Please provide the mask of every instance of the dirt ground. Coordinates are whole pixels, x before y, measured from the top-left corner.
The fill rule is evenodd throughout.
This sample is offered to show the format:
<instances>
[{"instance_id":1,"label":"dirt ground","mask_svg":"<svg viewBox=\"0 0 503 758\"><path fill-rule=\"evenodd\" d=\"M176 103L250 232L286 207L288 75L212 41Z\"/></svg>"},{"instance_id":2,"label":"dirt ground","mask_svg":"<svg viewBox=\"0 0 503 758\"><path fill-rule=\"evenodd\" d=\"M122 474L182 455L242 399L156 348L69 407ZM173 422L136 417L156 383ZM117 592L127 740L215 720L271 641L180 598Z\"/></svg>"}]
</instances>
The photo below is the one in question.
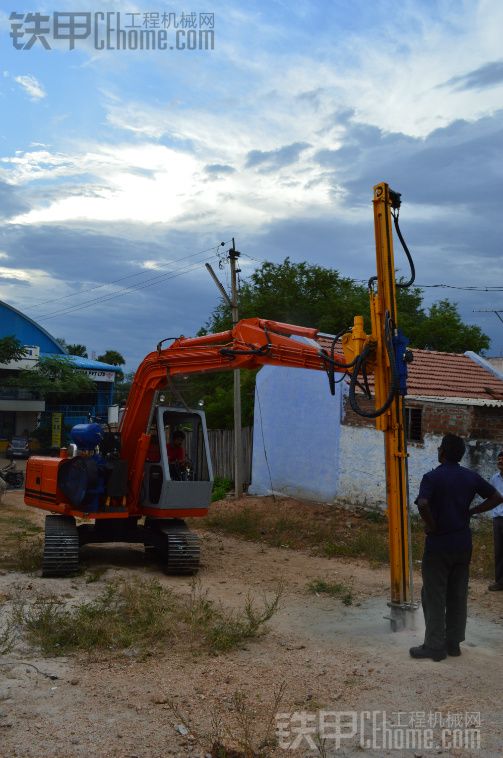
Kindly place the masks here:
<instances>
[{"instance_id":1,"label":"dirt ground","mask_svg":"<svg viewBox=\"0 0 503 758\"><path fill-rule=\"evenodd\" d=\"M248 741L258 745L268 723L279 710L278 726L283 724L285 745L300 739L297 749L270 748L267 755L454 755L503 756L503 721L501 699L503 664L503 593L487 593L487 581L471 580L467 639L461 657L438 662L410 660L408 647L422 642L422 613L415 613L415 628L391 634L387 616L388 571L355 559L314 557L307 552L272 547L203 531L200 582L211 598L229 607L240 607L247 595L271 597L280 580L284 588L279 611L268 622L268 633L232 652L213 655L176 649L141 660L133 654L44 658L20 638L11 652L0 657L0 757L75 758L85 755L100 758L163 758L167 756L211 755L215 732L214 722L235 723L238 699L243 704L241 728L258 732ZM146 561L140 546L86 546L86 570L106 569L98 581L88 583L86 573L70 579L43 579L39 576L0 569L0 612L7 613L13 596L28 602L40 594L55 593L71 602L95 598L108 580L136 576L155 577L165 586L187 593L191 579L167 576ZM435 747L405 747L373 740L369 725L384 712L389 723L425 727L424 718L435 728ZM481 749L467 749L464 741L440 744L440 713L446 726L462 726L468 714L480 714ZM42 525L45 514L23 506L21 492L8 492L0 506L0 516L24 517ZM340 598L307 593L306 584L320 578L350 586L353 604L345 606ZM339 746L325 729L322 711L345 725ZM281 704L274 706L275 693L283 686ZM170 701L175 702L180 716L174 714Z\"/></svg>"}]
</instances>

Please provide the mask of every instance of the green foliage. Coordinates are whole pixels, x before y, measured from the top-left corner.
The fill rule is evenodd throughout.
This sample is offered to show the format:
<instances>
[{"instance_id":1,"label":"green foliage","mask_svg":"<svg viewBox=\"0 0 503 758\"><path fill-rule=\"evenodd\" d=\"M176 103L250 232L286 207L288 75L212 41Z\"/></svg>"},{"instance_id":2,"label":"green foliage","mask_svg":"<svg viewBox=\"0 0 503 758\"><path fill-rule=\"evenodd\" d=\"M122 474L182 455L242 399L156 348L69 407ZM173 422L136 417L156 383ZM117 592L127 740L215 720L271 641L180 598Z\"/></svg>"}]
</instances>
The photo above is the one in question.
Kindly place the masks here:
<instances>
[{"instance_id":1,"label":"green foliage","mask_svg":"<svg viewBox=\"0 0 503 758\"><path fill-rule=\"evenodd\" d=\"M132 581L109 583L94 601L84 602L69 607L55 596L38 599L31 607L23 606L17 609L17 621L24 629L30 641L40 647L44 654L61 655L76 651L112 651L129 650L144 655L163 648L170 649L178 642L185 647L188 641L194 648L202 648L209 652L229 651L239 646L246 640L259 636L264 625L277 610L281 594L279 589L270 600L264 600L262 607L258 609L251 598L247 598L242 610L230 611L213 603L197 583L193 583L190 595L179 596L156 581L136 579Z\"/></svg>"},{"instance_id":2,"label":"green foliage","mask_svg":"<svg viewBox=\"0 0 503 758\"><path fill-rule=\"evenodd\" d=\"M125 365L125 360L123 356L118 351L112 350L107 350L103 355L98 356L97 360L108 364L120 366Z\"/></svg>"},{"instance_id":3,"label":"green foliage","mask_svg":"<svg viewBox=\"0 0 503 758\"><path fill-rule=\"evenodd\" d=\"M226 495L232 488L232 482L228 479L220 477L215 477L213 484L212 498L212 502L224 499Z\"/></svg>"},{"instance_id":4,"label":"green foliage","mask_svg":"<svg viewBox=\"0 0 503 758\"><path fill-rule=\"evenodd\" d=\"M134 378L135 372L129 372L125 374L122 372L118 372L116 379L115 390L115 396L116 402L120 404L122 402L126 401L130 391Z\"/></svg>"},{"instance_id":5,"label":"green foliage","mask_svg":"<svg viewBox=\"0 0 503 758\"><path fill-rule=\"evenodd\" d=\"M341 597L343 604L348 606L353 603L353 593L351 587L342 582L331 582L321 579L313 579L307 586L308 593L317 594L327 594L334 597Z\"/></svg>"},{"instance_id":6,"label":"green foliage","mask_svg":"<svg viewBox=\"0 0 503 758\"><path fill-rule=\"evenodd\" d=\"M477 325L467 325L462 322L456 304L444 299L432 305L429 311L428 316L418 322L411 330L412 340L419 346L434 350L459 353L471 350L478 353L489 348L490 340Z\"/></svg>"},{"instance_id":7,"label":"green foliage","mask_svg":"<svg viewBox=\"0 0 503 758\"><path fill-rule=\"evenodd\" d=\"M287 258L281 263L264 262L242 285L239 300L240 318L260 317L315 328L322 332L333 334L352 326L354 315L363 315L366 330L370 331L369 301L367 286L341 276L336 270L306 263L293 263ZM397 289L397 300L400 328L410 339L412 347L457 352L471 350L479 352L489 347L489 338L476 326L469 326L462 322L455 304L443 299L426 310L423 306L423 294L421 288ZM233 382L231 373L190 378L190 386L204 403L210 428L233 428ZM253 424L253 411L255 372L242 371L242 384L243 424ZM232 325L230 308L223 300L214 310L200 333L216 332L229 329Z\"/></svg>"},{"instance_id":8,"label":"green foliage","mask_svg":"<svg viewBox=\"0 0 503 758\"><path fill-rule=\"evenodd\" d=\"M25 355L26 351L24 347L21 343L13 334L0 339L0 364L3 364L22 359Z\"/></svg>"},{"instance_id":9,"label":"green foliage","mask_svg":"<svg viewBox=\"0 0 503 758\"><path fill-rule=\"evenodd\" d=\"M53 402L57 402L60 397L67 399L68 395L75 396L94 393L95 389L93 381L74 366L69 358L62 356L48 356L40 359L36 368L32 370L22 370L15 379L9 380L9 384L14 384L19 387L26 388L39 393L43 397L48 398Z\"/></svg>"},{"instance_id":10,"label":"green foliage","mask_svg":"<svg viewBox=\"0 0 503 758\"><path fill-rule=\"evenodd\" d=\"M292 263L287 257L281 265L266 261L242 285L239 298L239 306L240 318L259 317L305 326L311 326L328 333L336 333L342 328L352 326L354 314L363 314L368 317L369 310L367 290L365 286L354 283L351 279L343 277L335 270L306 263ZM210 331L220 331L231 327L230 308L223 301L212 313L206 327Z\"/></svg>"},{"instance_id":11,"label":"green foliage","mask_svg":"<svg viewBox=\"0 0 503 758\"><path fill-rule=\"evenodd\" d=\"M120 366L125 365L125 360L123 356L117 351L113 350L107 350L103 355L98 356L97 360L111 365ZM124 378L124 375L122 371L118 371L116 374L116 382L122 382Z\"/></svg>"},{"instance_id":12,"label":"green foliage","mask_svg":"<svg viewBox=\"0 0 503 758\"><path fill-rule=\"evenodd\" d=\"M87 349L85 345L76 343L77 344L65 344L66 349L68 354L85 358L88 358L88 354Z\"/></svg>"},{"instance_id":13,"label":"green foliage","mask_svg":"<svg viewBox=\"0 0 503 758\"><path fill-rule=\"evenodd\" d=\"M287 257L281 264L265 262L243 283L240 294L240 318L247 318L256 316L306 326L314 327L323 332L334 334L344 328L352 326L354 315L364 315L366 330L370 330L368 295L367 287L341 275L335 270L306 263L292 263ZM426 312L423 306L423 294L420 288L397 289L397 302L400 327L410 339L412 347L458 352L469 350L477 352L489 348L489 338L476 326L465 325L460 318L456 304L444 299L433 305ZM220 331L231 327L230 308L223 301L212 313L203 331Z\"/></svg>"}]
</instances>

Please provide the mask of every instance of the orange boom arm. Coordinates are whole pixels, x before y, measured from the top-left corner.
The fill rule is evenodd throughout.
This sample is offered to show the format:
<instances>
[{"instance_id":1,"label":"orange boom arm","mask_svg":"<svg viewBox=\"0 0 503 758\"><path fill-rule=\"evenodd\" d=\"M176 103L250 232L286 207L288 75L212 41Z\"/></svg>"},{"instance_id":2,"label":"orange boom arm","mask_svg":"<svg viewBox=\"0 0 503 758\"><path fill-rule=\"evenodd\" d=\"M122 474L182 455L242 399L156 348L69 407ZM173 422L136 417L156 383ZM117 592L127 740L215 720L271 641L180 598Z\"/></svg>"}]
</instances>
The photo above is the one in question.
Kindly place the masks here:
<instances>
[{"instance_id":1,"label":"orange boom arm","mask_svg":"<svg viewBox=\"0 0 503 758\"><path fill-rule=\"evenodd\" d=\"M326 370L329 358L319 346L304 344L293 339L294 335L315 340L318 333L316 329L297 326L256 318L241 320L232 330L193 338L178 337L168 348L156 350L147 355L137 370L121 423L121 458L130 461L128 504L130 512L136 510L150 436L145 433L155 392L165 387L167 378L179 374L185 374L259 368L264 364L315 370ZM344 371L342 364L339 370L336 365L335 370Z\"/></svg>"}]
</instances>

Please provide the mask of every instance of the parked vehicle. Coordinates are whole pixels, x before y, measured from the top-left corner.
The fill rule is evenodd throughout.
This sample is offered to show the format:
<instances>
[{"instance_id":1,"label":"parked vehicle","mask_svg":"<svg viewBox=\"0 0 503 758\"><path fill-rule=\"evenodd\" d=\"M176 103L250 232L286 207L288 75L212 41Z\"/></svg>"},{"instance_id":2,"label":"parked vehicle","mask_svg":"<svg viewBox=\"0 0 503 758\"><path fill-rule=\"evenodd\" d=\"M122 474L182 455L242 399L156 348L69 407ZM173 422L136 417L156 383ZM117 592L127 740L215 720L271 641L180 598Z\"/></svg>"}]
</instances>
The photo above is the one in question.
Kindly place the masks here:
<instances>
[{"instance_id":1,"label":"parked vehicle","mask_svg":"<svg viewBox=\"0 0 503 758\"><path fill-rule=\"evenodd\" d=\"M29 458L31 453L29 439L23 436L13 436L6 450L6 457L12 461L15 458Z\"/></svg>"}]
</instances>

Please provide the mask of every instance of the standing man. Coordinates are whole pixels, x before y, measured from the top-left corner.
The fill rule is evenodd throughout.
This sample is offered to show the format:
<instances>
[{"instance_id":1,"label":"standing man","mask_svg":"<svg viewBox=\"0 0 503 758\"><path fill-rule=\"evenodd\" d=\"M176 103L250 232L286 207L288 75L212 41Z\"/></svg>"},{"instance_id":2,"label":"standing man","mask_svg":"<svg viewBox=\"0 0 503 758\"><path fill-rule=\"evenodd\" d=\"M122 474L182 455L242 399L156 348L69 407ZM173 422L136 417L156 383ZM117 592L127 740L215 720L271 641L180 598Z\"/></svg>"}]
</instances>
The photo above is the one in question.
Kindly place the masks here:
<instances>
[{"instance_id":1,"label":"standing man","mask_svg":"<svg viewBox=\"0 0 503 758\"><path fill-rule=\"evenodd\" d=\"M426 626L424 644L410 649L410 655L414 658L441 660L448 655L457 656L461 655L460 644L465 638L469 570L472 548L470 521L472 515L491 510L503 501L503 496L477 473L459 465L465 451L464 441L456 435L448 434L443 438L438 451L439 466L423 476L418 497L416 501L420 515L425 523L426 540L422 562L422 603ZM469 508L475 494L485 498L479 505Z\"/></svg>"},{"instance_id":2,"label":"standing man","mask_svg":"<svg viewBox=\"0 0 503 758\"><path fill-rule=\"evenodd\" d=\"M495 581L487 587L491 591L503 591L503 504L499 504L492 512L493 522L494 551L495 569ZM490 481L493 486L499 493L503 495L503 451L499 451L497 458L497 464L498 472L494 474Z\"/></svg>"}]
</instances>

